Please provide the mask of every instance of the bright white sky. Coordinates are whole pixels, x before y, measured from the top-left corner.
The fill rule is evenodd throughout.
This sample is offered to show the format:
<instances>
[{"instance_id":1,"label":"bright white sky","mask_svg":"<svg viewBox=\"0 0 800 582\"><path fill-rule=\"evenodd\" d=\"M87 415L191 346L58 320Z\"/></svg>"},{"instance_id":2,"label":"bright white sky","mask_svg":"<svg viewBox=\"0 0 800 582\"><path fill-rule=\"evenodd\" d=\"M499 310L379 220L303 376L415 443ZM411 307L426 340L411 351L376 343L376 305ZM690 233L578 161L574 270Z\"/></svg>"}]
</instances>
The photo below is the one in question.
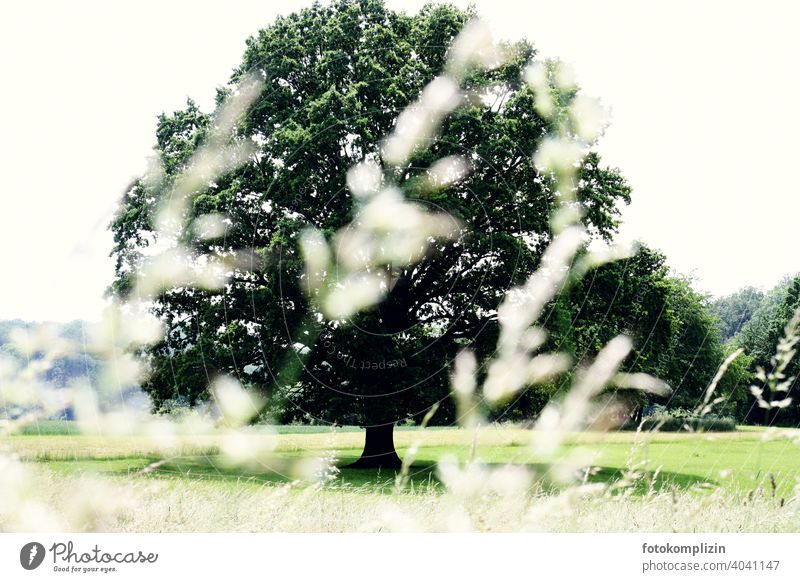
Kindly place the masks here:
<instances>
[{"instance_id":1,"label":"bright white sky","mask_svg":"<svg viewBox=\"0 0 800 582\"><path fill-rule=\"evenodd\" d=\"M642 239L665 252L675 270L696 275L700 289L722 295L747 284L769 287L785 273L800 270L796 252L800 202L792 176L800 127L797 64L800 53L800 35L795 34L800 10L789 2L720 3L688 1L651 2L629 1L546 2L475 0L479 11L492 22L500 37L528 36L546 56L558 56L572 64L586 92L599 97L612 110L613 124L599 146L607 162L620 167L634 188L634 202L625 212L624 237ZM225 82L240 59L246 37L271 22L275 14L292 12L309 1L226 0L214 6L190 1L74 2L26 1L7 6L0 22L0 109L0 317L64 321L76 318L95 319L102 304L100 296L113 275L106 226L122 188L140 171L152 145L156 114L182 107L188 95L210 108L216 86ZM415 12L424 2L388 2L393 7Z\"/></svg>"}]
</instances>

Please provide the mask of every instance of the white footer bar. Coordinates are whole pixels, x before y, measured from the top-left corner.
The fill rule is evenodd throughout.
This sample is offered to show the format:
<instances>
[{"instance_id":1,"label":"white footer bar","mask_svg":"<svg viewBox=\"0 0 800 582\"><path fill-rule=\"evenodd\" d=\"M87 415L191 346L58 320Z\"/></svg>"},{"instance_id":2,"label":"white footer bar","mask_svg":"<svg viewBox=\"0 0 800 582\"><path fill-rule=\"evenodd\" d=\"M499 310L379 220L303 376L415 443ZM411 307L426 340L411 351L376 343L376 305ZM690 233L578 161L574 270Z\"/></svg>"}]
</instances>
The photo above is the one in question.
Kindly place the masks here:
<instances>
[{"instance_id":1,"label":"white footer bar","mask_svg":"<svg viewBox=\"0 0 800 582\"><path fill-rule=\"evenodd\" d=\"M418 579L457 580L503 579L526 580L581 580L612 579L616 581L637 580L800 580L800 534L357 534L1 534L0 539L0 580L85 580L235 580L243 576L272 581L306 580L347 581L374 579L384 582Z\"/></svg>"}]
</instances>

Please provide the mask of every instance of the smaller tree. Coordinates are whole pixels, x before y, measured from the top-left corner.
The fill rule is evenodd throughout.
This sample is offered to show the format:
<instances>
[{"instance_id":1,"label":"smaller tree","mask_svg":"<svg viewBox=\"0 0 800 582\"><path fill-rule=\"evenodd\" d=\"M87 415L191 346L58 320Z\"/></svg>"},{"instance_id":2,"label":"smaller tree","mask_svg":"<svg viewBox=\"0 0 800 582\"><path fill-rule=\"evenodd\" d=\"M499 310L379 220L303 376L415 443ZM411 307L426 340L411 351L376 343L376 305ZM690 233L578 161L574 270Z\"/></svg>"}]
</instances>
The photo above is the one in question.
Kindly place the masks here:
<instances>
[{"instance_id":1,"label":"smaller tree","mask_svg":"<svg viewBox=\"0 0 800 582\"><path fill-rule=\"evenodd\" d=\"M577 362L590 361L615 335L624 334L633 339L633 349L622 367L626 372L651 374L667 382L675 391L667 398L632 392L627 396L637 418L647 403L659 403L694 410L702 400L706 389L726 355L735 348L723 346L715 317L710 313L708 298L694 290L690 280L671 274L663 253L642 244L636 254L629 258L603 265L557 298L547 311L547 325L552 332L550 348L570 353ZM557 385L545 383L522 395L502 415L513 418L529 418L539 413L545 403L567 385L568 377ZM717 386L717 394L749 400L747 386L751 376L741 368L743 362L738 358ZM740 405L735 402L724 410L743 413Z\"/></svg>"},{"instance_id":2,"label":"smaller tree","mask_svg":"<svg viewBox=\"0 0 800 582\"><path fill-rule=\"evenodd\" d=\"M758 382L753 388L755 398L749 410L749 420L770 425L780 421L794 424L800 420L800 404L795 394L796 379L800 371L800 362L794 356L798 333L797 313L800 308L800 275L784 281L768 293L762 305L740 332L736 342L750 355L753 364L758 371L756 375Z\"/></svg>"}]
</instances>

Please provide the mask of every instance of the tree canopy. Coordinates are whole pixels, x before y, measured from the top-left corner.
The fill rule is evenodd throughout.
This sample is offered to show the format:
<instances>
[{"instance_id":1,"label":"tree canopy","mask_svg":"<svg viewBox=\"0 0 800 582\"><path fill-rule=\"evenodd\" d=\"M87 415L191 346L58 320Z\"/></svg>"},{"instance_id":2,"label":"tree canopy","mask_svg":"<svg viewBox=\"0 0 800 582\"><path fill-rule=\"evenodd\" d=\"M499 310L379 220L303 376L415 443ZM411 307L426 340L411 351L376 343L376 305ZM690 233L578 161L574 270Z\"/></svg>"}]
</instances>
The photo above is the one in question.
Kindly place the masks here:
<instances>
[{"instance_id":1,"label":"tree canopy","mask_svg":"<svg viewBox=\"0 0 800 582\"><path fill-rule=\"evenodd\" d=\"M318 5L279 19L248 40L244 58L230 82L257 68L266 78L262 92L240 129L260 146L252 160L193 196L192 216L221 212L231 224L224 238L189 241L199 252L253 249L257 262L252 270L238 272L221 292L179 288L162 293L154 308L169 328L165 340L149 352L153 372L144 386L157 406L177 398L193 403L206 397L207 378L225 371L272 394L280 420L311 419L367 425L418 416L447 394L449 361L467 343L480 354L488 355L496 338L495 309L505 289L520 282L533 269L550 238L548 219L556 197L547 181L535 171L530 155L551 128L535 111L532 92L521 80L522 69L534 55L533 47L525 41L509 46L511 58L497 70L472 73L465 85L476 101L448 117L431 147L396 172L398 181L421 176L433 160L455 154L468 156L473 172L457 186L430 194L408 190L406 196L448 213L464 225L459 237L441 244L421 263L398 274L390 294L378 308L354 317L347 325L319 319L301 290L302 260L297 249L298 232L310 225L329 235L352 219L353 200L345 185L347 168L367 157L380 155L381 138L390 132L395 117L443 67L449 44L473 13L448 6L430 5L414 16L388 10L381 2L365 0ZM130 187L112 224L118 273L112 291L124 295L152 240L152 219L165 192L145 176ZM580 170L578 197L586 209L585 221L596 237L611 238L619 220L619 204L629 202L630 189L617 171L603 166L597 154L590 154ZM205 137L210 117L190 101L184 110L158 118L156 154L168 184Z\"/></svg>"}]
</instances>

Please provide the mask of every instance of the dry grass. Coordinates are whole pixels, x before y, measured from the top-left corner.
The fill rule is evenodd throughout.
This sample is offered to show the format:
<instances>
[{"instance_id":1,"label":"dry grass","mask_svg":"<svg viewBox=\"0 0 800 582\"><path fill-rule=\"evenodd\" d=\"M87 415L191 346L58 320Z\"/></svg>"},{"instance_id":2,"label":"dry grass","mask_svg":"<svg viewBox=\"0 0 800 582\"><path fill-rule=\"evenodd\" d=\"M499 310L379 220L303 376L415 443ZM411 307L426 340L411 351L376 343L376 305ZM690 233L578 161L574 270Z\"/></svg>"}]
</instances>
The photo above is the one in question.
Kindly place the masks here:
<instances>
[{"instance_id":1,"label":"dry grass","mask_svg":"<svg viewBox=\"0 0 800 582\"><path fill-rule=\"evenodd\" d=\"M18 454L30 472L25 500L48 507L58 522L16 522L4 515L0 501L0 530L21 531L28 529L129 532L252 531L317 532L386 531L504 531L601 532L662 531L765 532L798 530L796 487L799 474L794 442L786 438L765 440L764 430L743 430L735 433L689 434L582 433L570 435L564 452L595 451L598 471L577 487L555 488L540 479L519 483L520 464L530 463L529 430L491 426L477 432L477 457L494 467L459 465L458 474L440 483L431 463L449 456L468 459L474 431L451 429L397 431L396 440L401 453L415 441L421 444L408 488L396 491L392 474L345 470L324 485L309 485L279 463L251 469L223 466L224 455L217 455L221 436L209 436L166 443L144 437L56 436L20 436L3 438L0 447ZM298 461L334 450L344 458L357 455L363 443L363 432L263 435L255 438L275 440L275 457ZM542 478L541 466L534 462L526 467Z\"/></svg>"},{"instance_id":2,"label":"dry grass","mask_svg":"<svg viewBox=\"0 0 800 582\"><path fill-rule=\"evenodd\" d=\"M37 492L65 518L59 527L69 531L89 529L112 532L254 532L457 531L472 530L490 532L530 531L563 532L782 532L797 531L798 513L793 503L783 506L763 493L750 499L727 495L720 492L699 495L695 492L665 493L648 496L596 496L582 490L574 490L559 496L536 494L523 496L482 495L468 500L427 490L388 495L366 489L298 487L289 485L254 487L239 485L220 487L217 483L159 479L150 477L125 482L115 481L106 484L104 504L114 503L114 510L95 513L75 512L69 491L85 484L78 478L66 477L43 470L37 482Z\"/></svg>"}]
</instances>

